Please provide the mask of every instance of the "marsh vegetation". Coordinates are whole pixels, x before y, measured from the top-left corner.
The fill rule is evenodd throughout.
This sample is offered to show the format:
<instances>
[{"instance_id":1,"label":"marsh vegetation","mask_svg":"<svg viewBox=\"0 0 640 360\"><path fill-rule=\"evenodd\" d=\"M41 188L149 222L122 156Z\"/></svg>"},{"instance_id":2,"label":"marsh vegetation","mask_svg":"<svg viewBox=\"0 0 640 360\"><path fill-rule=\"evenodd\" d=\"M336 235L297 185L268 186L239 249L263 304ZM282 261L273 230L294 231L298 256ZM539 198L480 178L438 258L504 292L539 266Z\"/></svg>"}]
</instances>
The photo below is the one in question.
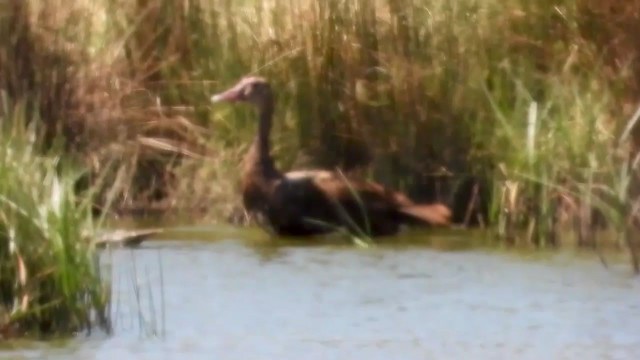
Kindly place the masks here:
<instances>
[{"instance_id":1,"label":"marsh vegetation","mask_svg":"<svg viewBox=\"0 0 640 360\"><path fill-rule=\"evenodd\" d=\"M0 317L18 306L22 317L63 309L74 321L53 317L50 326L86 324L87 318L78 307L103 309L105 299L82 234L92 231L90 210L108 210L113 214L184 213L214 221L238 219L237 166L255 131L254 115L244 108L210 107L209 96L249 73L269 78L277 92L277 118L274 130L274 154L281 168L325 167L354 171L409 193L416 200L449 202L458 224L485 226L504 243L537 247L576 245L598 248L606 246L629 250L638 272L636 229L638 218L638 131L640 80L640 1L413 0L243 1L209 0L8 0L0 8L0 79L2 128L0 213L3 297ZM64 275L72 272L88 278L77 279Z\"/></svg>"},{"instance_id":2,"label":"marsh vegetation","mask_svg":"<svg viewBox=\"0 0 640 360\"><path fill-rule=\"evenodd\" d=\"M87 195L80 196L76 193L75 184L81 173L61 156L40 153L38 124L36 119L27 119L25 105L22 101L10 106L10 102L5 96L0 119L0 331L0 338L26 334L33 336L63 334L83 330L91 331L95 327L109 330L110 323L106 312L110 294L108 285L102 281L93 250L92 239L97 220L91 214L91 197Z\"/></svg>"}]
</instances>

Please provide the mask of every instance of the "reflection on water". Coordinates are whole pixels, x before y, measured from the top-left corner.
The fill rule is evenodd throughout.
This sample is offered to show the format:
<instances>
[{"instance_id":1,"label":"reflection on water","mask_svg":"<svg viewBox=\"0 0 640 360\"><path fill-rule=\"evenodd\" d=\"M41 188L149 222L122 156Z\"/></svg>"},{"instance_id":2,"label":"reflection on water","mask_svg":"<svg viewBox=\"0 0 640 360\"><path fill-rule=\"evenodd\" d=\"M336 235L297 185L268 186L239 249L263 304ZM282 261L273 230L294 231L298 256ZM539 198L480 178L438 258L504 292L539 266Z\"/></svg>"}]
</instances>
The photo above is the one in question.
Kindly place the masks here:
<instances>
[{"instance_id":1,"label":"reflection on water","mask_svg":"<svg viewBox=\"0 0 640 360\"><path fill-rule=\"evenodd\" d=\"M559 254L545 260L527 260L517 257L478 251L447 252L431 250L425 247L360 249L346 246L248 246L238 241L193 241L153 241L140 249L105 252L104 259L112 268L114 287L114 307L115 335L108 337L99 335L83 336L59 346L43 346L4 353L11 358L112 359L448 359L456 358L519 359L640 359L640 280L631 276L627 267L604 269L595 259L581 260Z\"/></svg>"}]
</instances>

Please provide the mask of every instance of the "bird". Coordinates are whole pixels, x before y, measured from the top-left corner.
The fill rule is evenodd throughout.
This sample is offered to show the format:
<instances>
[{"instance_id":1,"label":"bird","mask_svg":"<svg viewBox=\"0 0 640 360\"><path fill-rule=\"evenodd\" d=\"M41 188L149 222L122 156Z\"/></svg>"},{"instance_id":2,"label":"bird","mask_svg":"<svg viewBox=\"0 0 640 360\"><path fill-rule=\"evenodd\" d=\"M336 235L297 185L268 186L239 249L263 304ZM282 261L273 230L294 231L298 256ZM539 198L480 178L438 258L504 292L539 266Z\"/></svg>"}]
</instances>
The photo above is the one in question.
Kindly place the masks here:
<instances>
[{"instance_id":1,"label":"bird","mask_svg":"<svg viewBox=\"0 0 640 360\"><path fill-rule=\"evenodd\" d=\"M258 129L251 145L242 162L240 180L242 203L246 212L259 219L275 234L281 236L303 237L325 234L342 228L352 233L360 231L372 237L396 235L404 224L421 224L429 226L445 226L450 224L451 210L443 203L416 204L404 194L369 180L350 177L339 170L318 169L283 172L278 169L271 154L270 134L272 126L275 103L275 95L271 85L266 78L258 76L245 76L230 88L210 97L211 103L245 103L255 106L258 114Z\"/></svg>"}]
</instances>

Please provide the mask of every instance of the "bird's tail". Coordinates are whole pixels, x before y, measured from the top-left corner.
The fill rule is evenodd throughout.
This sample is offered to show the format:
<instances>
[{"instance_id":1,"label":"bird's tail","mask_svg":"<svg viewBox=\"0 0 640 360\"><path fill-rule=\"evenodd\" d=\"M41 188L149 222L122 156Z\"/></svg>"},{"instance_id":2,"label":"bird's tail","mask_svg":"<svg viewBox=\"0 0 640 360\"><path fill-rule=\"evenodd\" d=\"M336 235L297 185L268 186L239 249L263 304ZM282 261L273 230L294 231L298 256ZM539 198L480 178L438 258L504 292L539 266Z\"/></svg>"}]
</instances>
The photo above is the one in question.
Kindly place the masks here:
<instances>
[{"instance_id":1,"label":"bird's tail","mask_svg":"<svg viewBox=\"0 0 640 360\"><path fill-rule=\"evenodd\" d=\"M400 213L409 217L413 220L417 220L434 226L442 226L449 225L452 215L450 210L446 205L438 203L425 205L419 204L406 206L399 209Z\"/></svg>"}]
</instances>

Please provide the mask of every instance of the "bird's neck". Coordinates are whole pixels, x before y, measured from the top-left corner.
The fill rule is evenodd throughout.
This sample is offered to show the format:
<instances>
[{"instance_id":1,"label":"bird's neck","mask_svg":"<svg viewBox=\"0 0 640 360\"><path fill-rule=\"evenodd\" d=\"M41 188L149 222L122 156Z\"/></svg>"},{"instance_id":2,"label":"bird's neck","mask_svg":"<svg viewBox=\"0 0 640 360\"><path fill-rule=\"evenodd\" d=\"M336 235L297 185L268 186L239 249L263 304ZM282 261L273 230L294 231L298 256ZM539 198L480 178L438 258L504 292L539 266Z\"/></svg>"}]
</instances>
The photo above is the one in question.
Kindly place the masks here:
<instances>
[{"instance_id":1,"label":"bird's neck","mask_svg":"<svg viewBox=\"0 0 640 360\"><path fill-rule=\"evenodd\" d=\"M272 119L274 107L273 101L265 101L263 105L259 109L259 126L258 131L247 156L245 159L248 172L254 176L258 175L265 178L270 178L277 177L279 173L275 167L274 161L271 156L270 135L272 124Z\"/></svg>"},{"instance_id":2,"label":"bird's neck","mask_svg":"<svg viewBox=\"0 0 640 360\"><path fill-rule=\"evenodd\" d=\"M272 121L274 106L273 101L267 101L259 108L259 126L254 143L257 148L257 153L260 159L271 160L270 136L272 125Z\"/></svg>"}]
</instances>

